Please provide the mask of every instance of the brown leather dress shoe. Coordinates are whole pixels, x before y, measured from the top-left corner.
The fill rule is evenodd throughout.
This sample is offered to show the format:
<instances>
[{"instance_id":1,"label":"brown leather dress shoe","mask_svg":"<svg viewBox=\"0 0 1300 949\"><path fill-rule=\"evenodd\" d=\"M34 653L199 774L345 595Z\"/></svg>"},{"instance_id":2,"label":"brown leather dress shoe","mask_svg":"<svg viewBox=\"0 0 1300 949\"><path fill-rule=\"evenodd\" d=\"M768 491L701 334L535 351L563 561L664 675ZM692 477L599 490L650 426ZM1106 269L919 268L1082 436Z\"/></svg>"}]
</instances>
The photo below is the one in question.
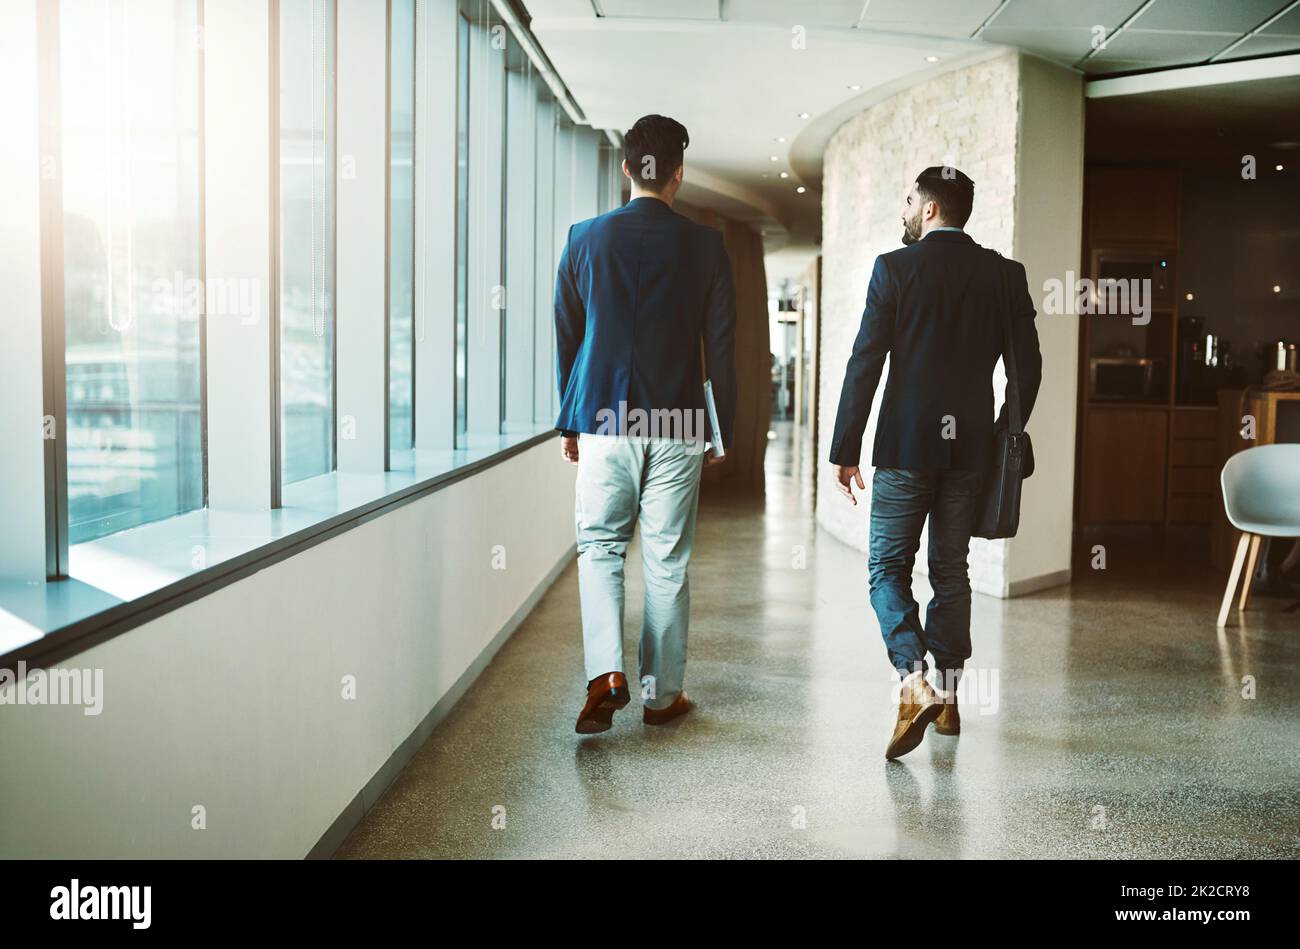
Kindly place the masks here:
<instances>
[{"instance_id":1,"label":"brown leather dress shoe","mask_svg":"<svg viewBox=\"0 0 1300 949\"><path fill-rule=\"evenodd\" d=\"M677 697L669 706L662 709L643 708L643 723L650 725L662 725L689 712L694 708L694 704L684 690Z\"/></svg>"},{"instance_id":2,"label":"brown leather dress shoe","mask_svg":"<svg viewBox=\"0 0 1300 949\"><path fill-rule=\"evenodd\" d=\"M960 719L956 694L941 693L940 698L943 703L942 710L935 720L936 734L956 736L960 734Z\"/></svg>"},{"instance_id":3,"label":"brown leather dress shoe","mask_svg":"<svg viewBox=\"0 0 1300 949\"><path fill-rule=\"evenodd\" d=\"M627 680L622 672L613 672L598 677L589 683L586 703L580 713L576 722L575 731L580 734L592 734L606 731L611 727L613 712L627 705L631 698Z\"/></svg>"},{"instance_id":4,"label":"brown leather dress shoe","mask_svg":"<svg viewBox=\"0 0 1300 949\"><path fill-rule=\"evenodd\" d=\"M922 740L927 726L938 717L944 707L942 701L920 672L914 672L904 679L901 688L898 718L884 757L892 760L904 755L916 748Z\"/></svg>"}]
</instances>

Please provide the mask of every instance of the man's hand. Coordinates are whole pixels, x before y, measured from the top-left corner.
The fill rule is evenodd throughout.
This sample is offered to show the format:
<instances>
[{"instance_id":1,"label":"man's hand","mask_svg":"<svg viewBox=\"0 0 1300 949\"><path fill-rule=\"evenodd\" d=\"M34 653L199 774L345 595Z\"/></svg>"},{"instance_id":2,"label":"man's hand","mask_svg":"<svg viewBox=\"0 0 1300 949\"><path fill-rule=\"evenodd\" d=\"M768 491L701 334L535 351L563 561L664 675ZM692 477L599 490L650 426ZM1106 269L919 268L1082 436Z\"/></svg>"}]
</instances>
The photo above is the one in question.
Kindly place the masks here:
<instances>
[{"instance_id":1,"label":"man's hand","mask_svg":"<svg viewBox=\"0 0 1300 949\"><path fill-rule=\"evenodd\" d=\"M710 451L706 453L703 465L704 468L714 467L725 462L727 457L726 455L717 456Z\"/></svg>"},{"instance_id":2,"label":"man's hand","mask_svg":"<svg viewBox=\"0 0 1300 949\"><path fill-rule=\"evenodd\" d=\"M563 459L568 463L574 465L578 464L579 458L578 438L575 434L574 436L562 436L561 440L562 454Z\"/></svg>"},{"instance_id":3,"label":"man's hand","mask_svg":"<svg viewBox=\"0 0 1300 949\"><path fill-rule=\"evenodd\" d=\"M852 485L855 481L859 489L865 490L865 484L858 466L850 466L832 465L837 488L852 504L856 505L857 501L852 489Z\"/></svg>"}]
</instances>

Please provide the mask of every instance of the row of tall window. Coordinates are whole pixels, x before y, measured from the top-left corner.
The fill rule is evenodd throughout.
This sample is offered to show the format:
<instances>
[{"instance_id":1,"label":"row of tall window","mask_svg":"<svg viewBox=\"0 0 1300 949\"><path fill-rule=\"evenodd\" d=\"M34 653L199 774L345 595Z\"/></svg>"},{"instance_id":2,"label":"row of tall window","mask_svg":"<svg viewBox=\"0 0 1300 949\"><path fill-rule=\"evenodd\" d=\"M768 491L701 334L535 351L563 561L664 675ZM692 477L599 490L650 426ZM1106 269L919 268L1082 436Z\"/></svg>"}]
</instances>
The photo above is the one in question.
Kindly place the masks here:
<instances>
[{"instance_id":1,"label":"row of tall window","mask_svg":"<svg viewBox=\"0 0 1300 949\"><path fill-rule=\"evenodd\" d=\"M387 421L391 468L410 467L415 449L468 449L553 422L555 407L550 300L556 263L570 223L611 208L618 199L617 155L593 129L573 125L489 0L373 0L387 3L388 30L387 99L372 106L388 110L387 313L375 313L375 333L387 333ZM204 86L203 0L59 0L58 33L66 372L68 537L75 544L205 506L204 275L203 98L220 92ZM280 476L285 485L333 472L337 459L336 288L340 269L350 265L336 254L338 181L354 172L338 148L338 0L277 0L266 5L273 22L278 90L267 86L280 124L272 146L278 207L274 223L278 305ZM427 389L417 386L417 342L429 331L423 313L454 307L444 345L454 348L453 372ZM440 174L421 161L422 123L434 104L425 96L442 96L455 113L454 173ZM456 7L456 82L435 87L429 57L432 13L448 13ZM445 412L452 421L450 445L421 444L416 419L424 411ZM429 301L416 301L430 260L454 254L454 287L426 286ZM455 189L443 218L417 215L417 204L433 190Z\"/></svg>"}]
</instances>

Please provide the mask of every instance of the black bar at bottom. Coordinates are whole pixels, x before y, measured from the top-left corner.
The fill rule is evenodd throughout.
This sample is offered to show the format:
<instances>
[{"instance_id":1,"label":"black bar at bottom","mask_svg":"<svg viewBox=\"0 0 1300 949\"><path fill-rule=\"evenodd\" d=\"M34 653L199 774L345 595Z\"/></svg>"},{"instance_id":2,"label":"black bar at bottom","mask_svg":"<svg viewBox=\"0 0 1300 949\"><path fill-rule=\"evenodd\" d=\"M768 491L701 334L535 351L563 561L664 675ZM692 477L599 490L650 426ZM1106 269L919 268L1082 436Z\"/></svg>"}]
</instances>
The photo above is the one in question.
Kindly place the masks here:
<instances>
[{"instance_id":1,"label":"black bar at bottom","mask_svg":"<svg viewBox=\"0 0 1300 949\"><path fill-rule=\"evenodd\" d=\"M4 864L3 909L5 936L77 926L83 932L153 932L171 935L274 934L338 936L343 932L419 931L432 940L500 935L499 926L522 925L536 935L592 927L634 942L641 927L680 929L691 916L689 941L698 942L702 929L722 926L733 938L746 929L790 925L803 932L827 928L947 944L951 939L1030 936L1048 939L1100 931L1182 939L1193 932L1226 939L1288 928L1291 898L1286 864L1251 862L894 861L819 866L743 863L638 864L611 839L611 862L577 861L557 867L528 862L438 862L138 861L11 861Z\"/></svg>"}]
</instances>

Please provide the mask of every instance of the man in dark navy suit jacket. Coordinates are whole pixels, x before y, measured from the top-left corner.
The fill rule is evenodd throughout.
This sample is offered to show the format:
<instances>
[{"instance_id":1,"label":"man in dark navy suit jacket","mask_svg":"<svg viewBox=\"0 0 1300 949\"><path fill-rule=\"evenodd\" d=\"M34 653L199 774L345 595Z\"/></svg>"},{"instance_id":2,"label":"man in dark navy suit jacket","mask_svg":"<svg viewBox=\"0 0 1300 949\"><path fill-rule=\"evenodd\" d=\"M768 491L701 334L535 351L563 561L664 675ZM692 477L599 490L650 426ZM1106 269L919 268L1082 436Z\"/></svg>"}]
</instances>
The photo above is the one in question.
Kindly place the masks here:
<instances>
[{"instance_id":1,"label":"man in dark navy suit jacket","mask_svg":"<svg viewBox=\"0 0 1300 949\"><path fill-rule=\"evenodd\" d=\"M1024 267L976 244L963 230L973 205L974 182L955 168L935 166L921 172L905 199L903 248L876 258L861 325L846 371L830 453L838 490L856 505L852 487L865 488L859 467L863 436L886 356L891 363L876 429L869 540L870 599L877 614L889 658L902 679L899 714L885 757L897 758L919 745L930 720L943 735L960 732L955 689L965 660L970 657L970 587L967 569L969 542L978 515L982 484L992 465L995 427L1006 426L1006 406L995 423L992 378L1004 348L1003 322L1009 313L1025 421L1030 415L1041 377L1041 357ZM934 592L922 626L910 579L925 519L929 517L929 579ZM924 679L927 649L933 654L942 689L941 696Z\"/></svg>"},{"instance_id":2,"label":"man in dark navy suit jacket","mask_svg":"<svg viewBox=\"0 0 1300 949\"><path fill-rule=\"evenodd\" d=\"M670 118L649 114L625 134L623 172L631 181L632 199L626 206L572 226L557 274L555 312L562 451L566 460L577 465L576 513L587 694L575 728L583 734L608 730L613 712L631 699L623 667L623 558L639 522L646 593L640 643L640 680L644 722L660 725L690 710L691 703L683 688L689 615L688 566L692 547L702 466L722 460L704 447L711 437L703 384L707 374L714 396L722 446L730 445L735 405L734 335L736 316L731 267L720 232L673 212L672 203L683 179L683 152L689 140L685 127Z\"/></svg>"}]
</instances>

